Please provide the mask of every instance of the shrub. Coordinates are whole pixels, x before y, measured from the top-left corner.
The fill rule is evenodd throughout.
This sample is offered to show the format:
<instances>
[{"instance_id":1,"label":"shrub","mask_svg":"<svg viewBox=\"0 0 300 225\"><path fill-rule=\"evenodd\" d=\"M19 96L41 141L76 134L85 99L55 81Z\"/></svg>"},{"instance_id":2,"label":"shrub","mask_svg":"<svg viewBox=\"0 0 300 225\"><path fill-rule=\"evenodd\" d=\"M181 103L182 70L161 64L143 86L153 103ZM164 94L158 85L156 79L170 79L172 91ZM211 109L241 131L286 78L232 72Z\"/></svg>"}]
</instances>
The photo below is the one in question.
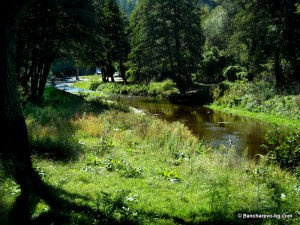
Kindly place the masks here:
<instances>
[{"instance_id":1,"label":"shrub","mask_svg":"<svg viewBox=\"0 0 300 225\"><path fill-rule=\"evenodd\" d=\"M266 138L266 142L263 146L268 152L268 158L271 163L277 164L283 169L291 171L295 171L300 165L300 130L292 130L284 131L278 127L274 127L274 129L267 132Z\"/></svg>"},{"instance_id":2,"label":"shrub","mask_svg":"<svg viewBox=\"0 0 300 225\"><path fill-rule=\"evenodd\" d=\"M90 90L94 91L98 88L101 83L100 81L93 81L90 83L89 90Z\"/></svg>"},{"instance_id":3,"label":"shrub","mask_svg":"<svg viewBox=\"0 0 300 225\"><path fill-rule=\"evenodd\" d=\"M238 79L240 80L241 79L247 77L247 72L246 68L238 65L233 65L235 66L229 66L224 70L223 75L228 81L234 81Z\"/></svg>"},{"instance_id":4,"label":"shrub","mask_svg":"<svg viewBox=\"0 0 300 225\"><path fill-rule=\"evenodd\" d=\"M160 82L152 82L149 84L149 88L148 93L150 96L157 96L161 97L166 98L173 95L174 94L178 94L179 92L179 91L176 85L172 80L168 79L164 80L166 81Z\"/></svg>"}]
</instances>

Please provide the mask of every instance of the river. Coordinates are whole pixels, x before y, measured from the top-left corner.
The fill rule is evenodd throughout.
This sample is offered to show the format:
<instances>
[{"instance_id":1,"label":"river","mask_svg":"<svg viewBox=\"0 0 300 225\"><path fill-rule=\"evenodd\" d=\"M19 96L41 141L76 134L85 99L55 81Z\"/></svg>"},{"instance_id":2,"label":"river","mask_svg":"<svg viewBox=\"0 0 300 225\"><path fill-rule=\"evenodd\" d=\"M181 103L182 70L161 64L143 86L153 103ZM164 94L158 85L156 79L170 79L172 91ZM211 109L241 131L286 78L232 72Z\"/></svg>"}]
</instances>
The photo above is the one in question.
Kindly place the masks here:
<instances>
[{"instance_id":1,"label":"river","mask_svg":"<svg viewBox=\"0 0 300 225\"><path fill-rule=\"evenodd\" d=\"M204 142L213 146L218 146L222 145L227 146L234 144L239 151L243 150L247 148L249 156L253 157L257 154L264 154L266 153L261 147L264 141L264 137L267 129L271 128L271 125L258 120L246 117L233 115L229 113L225 113L213 110L207 107L201 106L192 106L173 104L166 100L147 97L120 95L109 95L108 100L117 101L131 107L142 110L146 113L154 115L170 122L179 121L183 123L198 137L204 141ZM59 89L64 90L69 92L84 91L84 90L69 86L70 83L63 83L56 86Z\"/></svg>"}]
</instances>

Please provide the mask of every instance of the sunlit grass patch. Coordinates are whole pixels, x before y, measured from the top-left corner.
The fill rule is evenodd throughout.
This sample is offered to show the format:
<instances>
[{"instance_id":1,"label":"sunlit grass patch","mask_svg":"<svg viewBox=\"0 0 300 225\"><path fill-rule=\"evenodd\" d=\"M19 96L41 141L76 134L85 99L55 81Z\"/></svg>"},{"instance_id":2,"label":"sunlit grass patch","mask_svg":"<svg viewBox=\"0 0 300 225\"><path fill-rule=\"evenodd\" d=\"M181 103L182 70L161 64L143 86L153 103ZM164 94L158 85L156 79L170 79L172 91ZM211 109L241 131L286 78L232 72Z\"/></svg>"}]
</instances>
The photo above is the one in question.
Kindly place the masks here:
<instances>
[{"instance_id":1,"label":"sunlit grass patch","mask_svg":"<svg viewBox=\"0 0 300 225\"><path fill-rule=\"evenodd\" d=\"M264 120L265 121L280 125L282 124L291 125L295 124L300 125L299 100L299 93L292 87L290 87L285 90L277 89L274 84L268 83L264 81L257 81L249 82L245 80L237 81L233 83L226 82L211 89L214 101L211 108L224 111L232 112L236 114L246 115L252 117Z\"/></svg>"},{"instance_id":2,"label":"sunlit grass patch","mask_svg":"<svg viewBox=\"0 0 300 225\"><path fill-rule=\"evenodd\" d=\"M127 190L131 194L136 196L136 201L132 202L131 209L141 217L146 214L153 215L166 223L174 222L173 218L181 218L185 221L196 223L207 220L214 220L221 217L231 221L235 221L237 212L242 211L253 212L261 210L268 212L276 210L283 210L284 204L280 204L276 199L276 193L281 190L285 192L294 192L284 201L293 209L291 198L299 198L296 192L287 188L297 181L290 176L282 178L278 169L274 176L286 181L280 184L275 183L269 174L273 172L268 166L261 164L264 174L260 174L254 162L243 160L237 163L234 149L222 149L217 152L207 151L200 141L189 132L186 127L179 123L169 123L143 115L110 111L100 115L86 115L74 118L72 123L76 128L76 137L80 139L86 151L86 155L68 169L63 165L51 167L53 182L61 181L55 185L62 185L68 192L75 193L79 192L86 196L91 196L88 204L94 204L103 189L112 196L120 190ZM277 188L275 192L270 191L270 187ZM59 178L63 170L64 178ZM119 215L114 211L115 216ZM266 203L269 208L265 208Z\"/></svg>"},{"instance_id":3,"label":"sunlit grass patch","mask_svg":"<svg viewBox=\"0 0 300 225\"><path fill-rule=\"evenodd\" d=\"M84 205L90 207L95 214L90 214L85 212L61 213L70 220L69 224L104 224L103 219L116 221L120 224L220 224L224 221L228 224L245 224L245 220L237 218L238 213L246 213L277 214L290 213L294 215L293 220L283 220L284 224L299 224L299 218L297 214L299 210L300 193L299 180L291 173L281 170L278 166L268 163L265 156L258 162L247 159L240 154L236 154L235 146L213 149L207 146L197 138L181 123L170 123L150 116L115 110L107 109L101 113L95 112L86 106L85 111L78 111L71 107L72 111L63 116L64 109L59 105L49 104L52 106L27 110L27 121L31 143L46 149L49 145L60 147L62 152L69 154L74 151L80 153L75 159L62 162L49 157L41 157L44 153L32 157L35 168L45 182L56 188L58 195L78 205ZM0 178L8 185L4 192L0 192L0 196L4 201L5 210L0 211L0 217L7 218L7 214L14 199L11 194L17 187L6 177L0 174ZM43 214L52 215L48 206L41 201L33 211L34 218L39 219ZM53 216L45 221L49 223L60 221ZM258 224L270 224L270 220L260 220ZM280 220L271 220L272 224L280 224ZM0 191L4 187L1 182ZM246 221L246 225L253 222Z\"/></svg>"},{"instance_id":4,"label":"sunlit grass patch","mask_svg":"<svg viewBox=\"0 0 300 225\"><path fill-rule=\"evenodd\" d=\"M95 205L98 198L100 202L103 190L110 196L115 196L118 192L126 191L127 195L123 197L123 201L130 196L135 196L134 201L130 202L130 216L134 215L141 218L152 216L160 219L162 224L175 223L174 218L180 218L185 222L198 223L202 221L212 221L222 218L228 221L235 221L238 212L253 212L262 211L266 213L287 210L286 206L295 211L297 208L292 199L299 199L299 194L290 188L297 183L296 179L273 167L262 164L258 168L255 163L247 160L241 160L237 164L233 149L221 150L217 153L196 150L201 144L182 124L176 123L168 124L162 121L139 115L117 112L107 113L97 117L90 115L73 122L80 127L80 131L77 135L83 139L100 141L96 147L87 149L87 157L83 157L76 163L69 167L62 164L56 165L55 161L51 166L45 161L44 169L49 171L50 181L72 193L80 193L84 196L89 196L87 201L78 199L78 203ZM103 139L100 132L91 132L90 127L84 123L88 124L92 122L100 125L103 134L105 128L105 139L110 146L104 151L100 144ZM121 212L116 208L109 211L116 217L125 212ZM138 131L148 123L145 133ZM286 196L282 205L280 198L281 194ZM92 142L87 141L84 146L88 147ZM178 137L179 143L174 139ZM278 179L278 183L273 177ZM151 224L156 224L152 220Z\"/></svg>"},{"instance_id":5,"label":"sunlit grass patch","mask_svg":"<svg viewBox=\"0 0 300 225\"><path fill-rule=\"evenodd\" d=\"M150 96L155 97L168 98L179 94L179 91L175 83L169 79L165 80L161 82L151 82L148 84L129 84L106 82L102 82L99 78L99 76L87 76L82 78L88 79L87 80L76 82L73 86L84 89L104 93L122 94L126 94L138 96Z\"/></svg>"}]
</instances>

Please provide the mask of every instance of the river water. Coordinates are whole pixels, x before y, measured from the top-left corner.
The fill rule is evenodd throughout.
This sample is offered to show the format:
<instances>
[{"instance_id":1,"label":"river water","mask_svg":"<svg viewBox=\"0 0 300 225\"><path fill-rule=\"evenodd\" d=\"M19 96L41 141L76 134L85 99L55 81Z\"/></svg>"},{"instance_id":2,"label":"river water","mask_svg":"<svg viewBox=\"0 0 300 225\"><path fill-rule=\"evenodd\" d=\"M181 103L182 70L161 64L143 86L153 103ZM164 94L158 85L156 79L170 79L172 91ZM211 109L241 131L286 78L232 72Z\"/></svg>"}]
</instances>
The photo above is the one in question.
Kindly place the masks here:
<instances>
[{"instance_id":1,"label":"river water","mask_svg":"<svg viewBox=\"0 0 300 225\"><path fill-rule=\"evenodd\" d=\"M270 124L246 117L234 115L213 110L209 108L201 106L192 106L173 104L166 100L138 96L118 95L110 95L107 100L117 101L131 107L142 110L143 112L157 116L159 118L166 120L170 122L179 121L183 123L198 137L204 141L204 142L213 146L218 146L222 145L226 146L235 145L239 151L243 150L247 148L249 156L253 157L257 154L265 154L266 152L261 148L261 144L263 144L266 131L272 127ZM70 92L83 91L85 90L72 87L67 84L59 84L56 88Z\"/></svg>"}]
</instances>

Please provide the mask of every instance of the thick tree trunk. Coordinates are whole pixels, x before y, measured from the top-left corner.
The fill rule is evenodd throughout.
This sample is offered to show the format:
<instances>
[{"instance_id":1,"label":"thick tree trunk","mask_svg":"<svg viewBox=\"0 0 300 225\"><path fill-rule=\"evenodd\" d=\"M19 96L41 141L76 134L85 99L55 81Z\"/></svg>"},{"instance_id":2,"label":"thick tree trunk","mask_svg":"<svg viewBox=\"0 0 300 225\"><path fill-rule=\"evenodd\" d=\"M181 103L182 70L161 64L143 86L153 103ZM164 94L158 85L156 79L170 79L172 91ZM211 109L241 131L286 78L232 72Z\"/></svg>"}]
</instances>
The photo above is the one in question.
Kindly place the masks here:
<instances>
[{"instance_id":1,"label":"thick tree trunk","mask_svg":"<svg viewBox=\"0 0 300 225\"><path fill-rule=\"evenodd\" d=\"M33 170L30 156L30 152L26 124L20 107L17 88L16 57L16 19L7 20L5 21L1 21L0 27L1 31L0 36L0 53L1 57L0 68L0 89L1 87L0 96L0 114L2 135L0 135L1 139L1 146L2 162L6 171L12 175L17 183L20 185L21 191L21 195L18 199L19 203L23 206L23 210L19 218L23 220L23 224L27 224L30 218L30 211L28 207L29 206L28 202L30 198L29 191L30 180L29 176L31 176Z\"/></svg>"}]
</instances>

